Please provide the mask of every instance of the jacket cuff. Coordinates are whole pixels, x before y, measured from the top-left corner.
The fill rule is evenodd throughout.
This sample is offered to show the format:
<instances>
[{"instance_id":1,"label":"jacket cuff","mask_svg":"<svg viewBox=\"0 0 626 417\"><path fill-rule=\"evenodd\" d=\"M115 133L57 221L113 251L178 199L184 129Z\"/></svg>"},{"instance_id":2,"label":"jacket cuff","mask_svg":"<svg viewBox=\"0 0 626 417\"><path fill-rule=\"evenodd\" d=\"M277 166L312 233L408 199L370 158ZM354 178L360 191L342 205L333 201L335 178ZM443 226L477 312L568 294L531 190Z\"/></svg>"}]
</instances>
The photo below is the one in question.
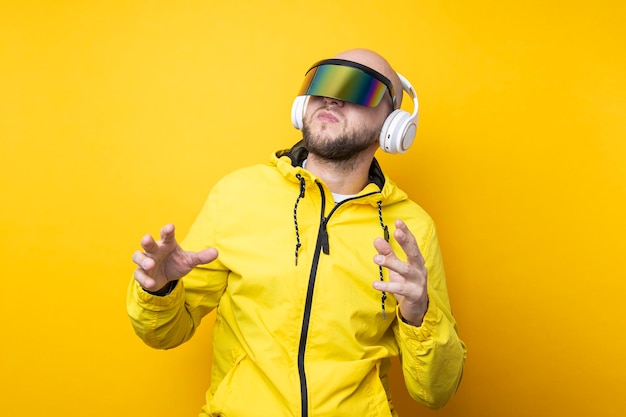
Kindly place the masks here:
<instances>
[{"instance_id":1,"label":"jacket cuff","mask_svg":"<svg viewBox=\"0 0 626 417\"><path fill-rule=\"evenodd\" d=\"M401 315L399 306L396 307L396 314L399 324L400 332L410 339L413 339L417 341L422 342L432 338L434 332L438 322L440 321L441 312L435 303L431 300L421 325L419 326L415 326L405 322Z\"/></svg>"},{"instance_id":2,"label":"jacket cuff","mask_svg":"<svg viewBox=\"0 0 626 417\"><path fill-rule=\"evenodd\" d=\"M178 282L178 280L173 280L175 281L170 281L161 289L157 291L150 291L144 288L143 290L148 293L152 295L161 296L165 296L170 294L176 286Z\"/></svg>"},{"instance_id":3,"label":"jacket cuff","mask_svg":"<svg viewBox=\"0 0 626 417\"><path fill-rule=\"evenodd\" d=\"M145 290L136 282L134 283L135 291L135 297L140 307L147 310L156 311L163 311L171 309L179 304L180 301L184 298L183 283L181 282L174 286L168 294L163 296L159 295L155 295Z\"/></svg>"}]
</instances>

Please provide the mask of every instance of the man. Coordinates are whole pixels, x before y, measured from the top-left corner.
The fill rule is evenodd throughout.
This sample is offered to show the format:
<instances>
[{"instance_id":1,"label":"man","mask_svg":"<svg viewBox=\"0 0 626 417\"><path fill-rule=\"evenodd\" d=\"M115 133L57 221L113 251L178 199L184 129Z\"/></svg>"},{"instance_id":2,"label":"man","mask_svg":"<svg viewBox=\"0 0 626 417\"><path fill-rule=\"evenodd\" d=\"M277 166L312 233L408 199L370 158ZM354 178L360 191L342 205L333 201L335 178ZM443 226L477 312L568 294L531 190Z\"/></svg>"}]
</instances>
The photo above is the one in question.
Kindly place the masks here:
<instances>
[{"instance_id":1,"label":"man","mask_svg":"<svg viewBox=\"0 0 626 417\"><path fill-rule=\"evenodd\" d=\"M391 357L400 355L405 382L411 396L428 407L439 408L451 399L460 383L466 350L460 339L450 309L441 256L434 224L429 216L384 175L373 156L389 135L381 135L393 114L408 118L399 109L404 88L412 90L381 56L369 50L354 49L312 66L294 107L294 124L303 129L303 140L289 150L274 154L269 164L244 168L225 177L215 186L182 246L176 242L173 225L164 226L158 243L148 235L141 240L142 251L132 255L137 267L128 292L128 311L137 334L150 346L168 349L191 338L202 317L216 308L211 384L201 416L396 416L390 397L388 375ZM414 117L409 117L399 142L412 142ZM389 237L387 221L394 221L395 229Z\"/></svg>"}]
</instances>

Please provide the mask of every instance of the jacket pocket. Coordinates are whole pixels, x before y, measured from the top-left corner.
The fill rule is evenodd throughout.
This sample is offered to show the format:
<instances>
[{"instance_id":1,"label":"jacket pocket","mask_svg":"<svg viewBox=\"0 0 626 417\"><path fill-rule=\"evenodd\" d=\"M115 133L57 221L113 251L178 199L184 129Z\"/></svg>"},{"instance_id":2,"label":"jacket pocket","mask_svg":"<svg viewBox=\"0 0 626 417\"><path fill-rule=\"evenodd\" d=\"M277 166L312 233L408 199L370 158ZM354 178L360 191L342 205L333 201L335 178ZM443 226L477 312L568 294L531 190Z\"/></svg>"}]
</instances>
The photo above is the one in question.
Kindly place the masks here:
<instances>
[{"instance_id":1,"label":"jacket pocket","mask_svg":"<svg viewBox=\"0 0 626 417\"><path fill-rule=\"evenodd\" d=\"M241 372L238 372L246 358L246 354L242 354L234 363L232 367L224 376L221 380L215 392L212 396L209 406L211 416L215 416L224 417L228 416L229 404L235 400L232 395L233 391L233 387L236 387L236 381L237 375Z\"/></svg>"},{"instance_id":2,"label":"jacket pocket","mask_svg":"<svg viewBox=\"0 0 626 417\"><path fill-rule=\"evenodd\" d=\"M379 361L366 378L367 390L366 388L368 402L370 402L369 407L369 414L366 416L373 417L390 417L393 415L390 408L390 404L387 392L380 378L380 363Z\"/></svg>"},{"instance_id":3,"label":"jacket pocket","mask_svg":"<svg viewBox=\"0 0 626 417\"><path fill-rule=\"evenodd\" d=\"M261 370L253 360L246 354L238 356L231 369L227 371L209 402L210 416L232 417L265 415L275 417L286 417L294 414L291 394L286 392L286 379L282 377L271 376Z\"/></svg>"}]
</instances>

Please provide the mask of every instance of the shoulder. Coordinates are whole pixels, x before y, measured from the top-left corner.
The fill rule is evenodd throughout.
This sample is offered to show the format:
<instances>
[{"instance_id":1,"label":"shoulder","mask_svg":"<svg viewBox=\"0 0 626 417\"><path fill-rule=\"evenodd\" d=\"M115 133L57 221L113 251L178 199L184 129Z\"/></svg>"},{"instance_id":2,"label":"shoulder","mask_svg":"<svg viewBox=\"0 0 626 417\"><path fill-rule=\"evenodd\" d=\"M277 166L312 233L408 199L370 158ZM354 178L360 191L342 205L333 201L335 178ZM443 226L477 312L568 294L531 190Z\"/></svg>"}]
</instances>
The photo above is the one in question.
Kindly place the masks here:
<instances>
[{"instance_id":1,"label":"shoulder","mask_svg":"<svg viewBox=\"0 0 626 417\"><path fill-rule=\"evenodd\" d=\"M276 176L275 168L274 169L268 165L259 164L237 169L225 175L215 184L214 189L215 190L223 191L229 189L236 191L238 191L242 188L248 190L252 186L257 187L262 186Z\"/></svg>"},{"instance_id":2,"label":"shoulder","mask_svg":"<svg viewBox=\"0 0 626 417\"><path fill-rule=\"evenodd\" d=\"M388 181L385 186L388 187L388 203L383 208L383 215L392 222L400 218L404 222L415 237L417 242L420 247L428 247L432 241L437 239L437 235L435 222L429 213L418 203L411 198L403 191L392 182Z\"/></svg>"}]
</instances>

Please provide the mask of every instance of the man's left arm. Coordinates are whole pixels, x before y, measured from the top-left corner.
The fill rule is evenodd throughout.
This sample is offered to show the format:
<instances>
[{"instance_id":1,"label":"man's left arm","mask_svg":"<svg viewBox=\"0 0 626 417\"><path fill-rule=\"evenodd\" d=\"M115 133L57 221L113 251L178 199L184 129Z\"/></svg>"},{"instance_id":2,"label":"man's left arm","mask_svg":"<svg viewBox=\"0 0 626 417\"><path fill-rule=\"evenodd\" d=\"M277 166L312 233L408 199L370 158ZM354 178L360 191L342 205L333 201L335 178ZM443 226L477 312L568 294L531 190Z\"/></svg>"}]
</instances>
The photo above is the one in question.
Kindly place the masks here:
<instances>
[{"instance_id":1,"label":"man's left arm","mask_svg":"<svg viewBox=\"0 0 626 417\"><path fill-rule=\"evenodd\" d=\"M415 400L430 408L441 408L453 397L461 380L466 353L465 345L459 338L457 326L451 312L445 279L445 275L435 227L431 224L420 249L414 236L403 221L397 220L394 237L406 255L406 261L398 258L389 244L383 239L377 239L374 244L379 253L373 260L378 264L389 269L389 282L376 281L373 285L378 290L393 293L398 301L397 312L397 321L394 330L400 349L403 373L408 391Z\"/></svg>"}]
</instances>

